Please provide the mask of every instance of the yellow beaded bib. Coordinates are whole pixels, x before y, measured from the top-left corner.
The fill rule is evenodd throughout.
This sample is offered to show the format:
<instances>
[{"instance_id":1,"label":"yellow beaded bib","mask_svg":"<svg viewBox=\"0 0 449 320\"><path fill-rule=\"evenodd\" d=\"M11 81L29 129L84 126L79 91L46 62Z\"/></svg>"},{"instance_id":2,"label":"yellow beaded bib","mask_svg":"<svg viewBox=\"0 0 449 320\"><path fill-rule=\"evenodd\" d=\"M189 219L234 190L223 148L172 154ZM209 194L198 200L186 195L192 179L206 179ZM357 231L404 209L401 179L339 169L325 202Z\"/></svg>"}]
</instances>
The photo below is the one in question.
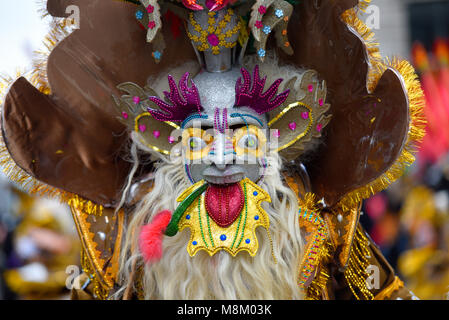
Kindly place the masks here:
<instances>
[{"instance_id":1,"label":"yellow beaded bib","mask_svg":"<svg viewBox=\"0 0 449 320\"><path fill-rule=\"evenodd\" d=\"M200 195L186 210L178 225L180 231L188 227L191 231L191 236L187 248L189 255L193 257L199 250L205 250L211 256L220 250L224 250L234 256L241 251L247 251L251 256L255 256L258 249L258 241L255 232L256 228L260 226L264 227L268 233L269 225L269 219L268 215L259 204L263 201L271 202L271 199L267 192L262 189L250 180L246 178L240 182L244 193L244 197L245 201L243 209L237 219L228 227L221 227L210 218L207 212L204 199L204 195ZM200 181L187 189L178 197L177 201L181 202L190 194L200 186L204 182Z\"/></svg>"}]
</instances>

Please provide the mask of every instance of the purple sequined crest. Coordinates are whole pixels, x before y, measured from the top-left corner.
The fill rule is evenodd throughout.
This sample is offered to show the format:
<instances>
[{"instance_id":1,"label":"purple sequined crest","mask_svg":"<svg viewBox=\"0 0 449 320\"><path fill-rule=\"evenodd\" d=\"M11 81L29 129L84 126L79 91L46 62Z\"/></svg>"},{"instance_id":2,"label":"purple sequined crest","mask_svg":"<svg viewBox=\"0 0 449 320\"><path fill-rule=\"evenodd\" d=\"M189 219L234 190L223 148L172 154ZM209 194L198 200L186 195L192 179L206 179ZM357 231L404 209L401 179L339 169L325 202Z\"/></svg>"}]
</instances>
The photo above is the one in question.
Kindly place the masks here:
<instances>
[{"instance_id":1,"label":"purple sequined crest","mask_svg":"<svg viewBox=\"0 0 449 320\"><path fill-rule=\"evenodd\" d=\"M170 92L165 91L164 94L169 103L157 97L149 97L149 100L155 103L160 109L160 110L149 108L147 109L154 118L160 121L165 121L182 122L189 114L196 113L200 113L203 109L201 105L199 93L197 88L191 79L191 87L188 86L189 74L187 71L179 81L179 90L173 77L169 75L168 78Z\"/></svg>"},{"instance_id":2,"label":"purple sequined crest","mask_svg":"<svg viewBox=\"0 0 449 320\"><path fill-rule=\"evenodd\" d=\"M237 80L236 87L236 92L235 107L249 107L259 114L263 114L272 110L284 103L289 94L290 90L287 90L277 95L276 94L283 79L277 79L269 88L266 92L263 92L267 77L261 79L259 75L259 67L256 65L254 69L252 80L250 73L244 68L241 69L242 77Z\"/></svg>"}]
</instances>

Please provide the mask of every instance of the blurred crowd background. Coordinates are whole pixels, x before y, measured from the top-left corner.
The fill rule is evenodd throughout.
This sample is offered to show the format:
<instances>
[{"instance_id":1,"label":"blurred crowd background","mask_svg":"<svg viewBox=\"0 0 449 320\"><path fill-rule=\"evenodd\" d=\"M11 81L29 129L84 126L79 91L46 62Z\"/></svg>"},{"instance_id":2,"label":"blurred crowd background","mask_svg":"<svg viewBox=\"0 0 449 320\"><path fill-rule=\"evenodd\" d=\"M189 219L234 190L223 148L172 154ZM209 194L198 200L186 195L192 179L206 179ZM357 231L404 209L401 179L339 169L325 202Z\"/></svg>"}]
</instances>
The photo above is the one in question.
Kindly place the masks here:
<instances>
[{"instance_id":1,"label":"blurred crowd background","mask_svg":"<svg viewBox=\"0 0 449 320\"><path fill-rule=\"evenodd\" d=\"M403 178L384 191L365 201L361 222L408 287L421 299L449 299L449 113L449 0L372 0L371 5L361 17L375 33L383 56L405 58L411 61L419 74L427 101L425 113L428 123L426 136L417 155L417 161L404 174ZM68 297L66 266L79 266L79 244L69 208L54 201L29 196L0 175L0 299L64 299ZM25 70L31 64L33 51L40 50L40 41L46 35L48 22L41 18L36 0L0 1L0 74L5 78L14 77L17 69ZM18 26L18 18L22 23Z\"/></svg>"}]
</instances>

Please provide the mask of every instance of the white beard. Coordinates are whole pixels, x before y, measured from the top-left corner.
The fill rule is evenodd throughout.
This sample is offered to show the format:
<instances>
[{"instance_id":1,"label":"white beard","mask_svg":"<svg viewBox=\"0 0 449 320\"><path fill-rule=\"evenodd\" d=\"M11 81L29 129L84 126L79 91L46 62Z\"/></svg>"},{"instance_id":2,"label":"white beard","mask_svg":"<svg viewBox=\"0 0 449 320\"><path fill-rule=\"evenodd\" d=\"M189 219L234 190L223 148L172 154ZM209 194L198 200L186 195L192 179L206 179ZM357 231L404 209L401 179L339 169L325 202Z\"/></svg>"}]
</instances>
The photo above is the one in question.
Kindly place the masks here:
<instances>
[{"instance_id":1,"label":"white beard","mask_svg":"<svg viewBox=\"0 0 449 320\"><path fill-rule=\"evenodd\" d=\"M268 192L272 200L271 204L266 203L262 204L270 219L270 232L273 244L273 253L267 232L261 227L256 232L260 246L255 257L251 257L247 252L239 252L235 258L223 250L211 257L204 251L200 251L191 258L186 249L190 235L186 230L173 237L163 237L163 255L160 261L144 266L143 259L139 251L130 248L138 248L138 231L145 224L149 223L154 215L163 210L174 210L177 206L176 197L189 186L181 159L177 159L161 164L155 173L154 189L142 199L132 216L122 251L120 273L123 286L116 295L121 295L128 285L130 274L134 264L138 268L143 266L142 291L145 299L301 299L303 294L298 285L299 264L302 257L303 240L300 234L297 199L292 190L282 184L280 173L281 163L276 153L268 158L268 166L265 179L259 185ZM276 259L275 263L272 252Z\"/></svg>"}]
</instances>

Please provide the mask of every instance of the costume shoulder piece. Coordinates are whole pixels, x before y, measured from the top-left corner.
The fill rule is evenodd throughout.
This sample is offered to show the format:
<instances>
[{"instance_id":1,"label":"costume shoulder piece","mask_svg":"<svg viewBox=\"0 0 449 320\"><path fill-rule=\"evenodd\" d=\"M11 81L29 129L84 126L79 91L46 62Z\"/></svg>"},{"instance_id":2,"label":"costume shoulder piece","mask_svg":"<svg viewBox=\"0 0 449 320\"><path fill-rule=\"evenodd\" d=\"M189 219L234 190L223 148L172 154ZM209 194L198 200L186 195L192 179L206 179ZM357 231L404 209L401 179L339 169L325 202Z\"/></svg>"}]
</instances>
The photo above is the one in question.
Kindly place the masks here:
<instances>
[{"instance_id":1,"label":"costume shoulder piece","mask_svg":"<svg viewBox=\"0 0 449 320\"><path fill-rule=\"evenodd\" d=\"M358 224L360 202L391 184L414 159L412 151L424 132L422 91L413 69L407 61L382 58L369 30L356 16L368 1L346 0L297 1L285 0L135 0L79 0L80 29L69 30L65 9L72 1L47 0L47 11L57 19L48 40L53 44L48 55L28 79L22 77L7 86L2 109L2 141L1 160L7 174L30 192L59 198L70 205L82 240L84 267L95 283L95 295L104 299L117 282L118 260L126 235L122 232L131 219L133 206L161 186L152 186L162 160L181 158L183 194L172 194L170 216L157 216L167 236L176 237L186 228L191 228L191 238L185 245L192 258L204 250L211 256L222 250L235 257L246 254L256 256L262 242L255 229L265 229L271 242L273 226L270 209L277 205L275 188L265 187L268 153L276 153L284 163L282 181L298 196L299 210L298 220L304 234L306 252L299 268L298 286L322 298L327 278L326 263L333 255L339 268L355 271L364 267L355 264L354 245L366 247L365 234ZM370 298L375 296L357 287L356 276L345 273L353 297ZM220 166L230 164L234 171L225 174ZM240 165L238 160L255 159L251 165ZM194 161L214 164L213 168L202 166ZM215 130L215 135L196 126ZM233 135L228 135L228 129L236 129Z\"/></svg>"}]
</instances>

